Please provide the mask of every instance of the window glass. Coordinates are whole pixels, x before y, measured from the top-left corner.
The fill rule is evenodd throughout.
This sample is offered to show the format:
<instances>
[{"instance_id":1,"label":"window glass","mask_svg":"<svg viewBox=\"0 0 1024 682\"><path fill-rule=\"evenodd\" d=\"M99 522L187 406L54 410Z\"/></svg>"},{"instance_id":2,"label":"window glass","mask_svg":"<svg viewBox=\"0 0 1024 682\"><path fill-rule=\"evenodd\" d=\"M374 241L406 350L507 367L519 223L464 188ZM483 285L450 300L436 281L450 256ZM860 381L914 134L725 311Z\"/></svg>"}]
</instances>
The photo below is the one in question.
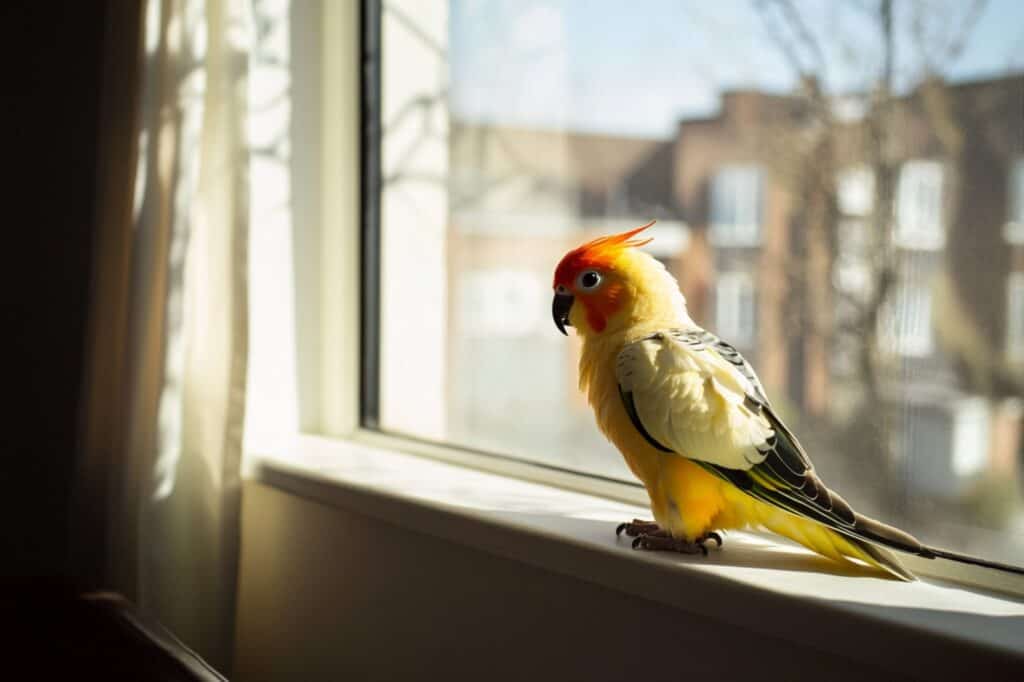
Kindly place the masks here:
<instances>
[{"instance_id":1,"label":"window glass","mask_svg":"<svg viewBox=\"0 0 1024 682\"><path fill-rule=\"evenodd\" d=\"M773 402L806 446L822 477L858 509L949 548L1024 564L1024 296L1020 256L1006 226L1021 218L1024 63L1013 26L1024 24L1024 4L1005 0L986 2L895 3L890 23L878 11L885 3L710 3L694 1L625 3L614 0L384 0L382 14L380 291L379 424L383 430L623 481L636 480L601 434L577 385L578 340L560 335L550 320L552 273L563 253L587 240L657 220L648 250L677 277L693 319L739 347L753 363Z\"/></svg>"},{"instance_id":2,"label":"window glass","mask_svg":"<svg viewBox=\"0 0 1024 682\"><path fill-rule=\"evenodd\" d=\"M1006 343L1007 355L1010 360L1017 363L1024 363L1024 272L1017 271L1010 274L1007 281L1006 308L1006 326L1007 332Z\"/></svg>"},{"instance_id":3,"label":"window glass","mask_svg":"<svg viewBox=\"0 0 1024 682\"><path fill-rule=\"evenodd\" d=\"M715 328L717 333L739 347L749 347L755 337L755 289L749 275L744 272L721 272L716 278Z\"/></svg>"},{"instance_id":4,"label":"window glass","mask_svg":"<svg viewBox=\"0 0 1024 682\"><path fill-rule=\"evenodd\" d=\"M915 160L906 162L901 166L898 184L897 213L895 236L897 243L903 248L932 250L941 248L945 242L942 219L943 189L943 169L940 162Z\"/></svg>"},{"instance_id":5,"label":"window glass","mask_svg":"<svg viewBox=\"0 0 1024 682\"><path fill-rule=\"evenodd\" d=\"M760 236L761 206L761 172L757 167L725 167L716 172L712 180L710 223L712 240L718 246L753 246L758 243Z\"/></svg>"},{"instance_id":6,"label":"window glass","mask_svg":"<svg viewBox=\"0 0 1024 682\"><path fill-rule=\"evenodd\" d=\"M1009 180L1007 191L1009 200L1008 219L1005 231L1007 240L1015 244L1024 244L1024 157L1019 157L1014 161L1008 174Z\"/></svg>"},{"instance_id":7,"label":"window glass","mask_svg":"<svg viewBox=\"0 0 1024 682\"><path fill-rule=\"evenodd\" d=\"M874 179L871 169L862 165L861 165L839 171L837 179L839 209L844 215L861 217L870 215L874 205Z\"/></svg>"},{"instance_id":8,"label":"window glass","mask_svg":"<svg viewBox=\"0 0 1024 682\"><path fill-rule=\"evenodd\" d=\"M932 300L931 291L925 286L917 284L909 284L901 287L892 297L883 319L886 326L884 337L889 347L894 351L905 356L924 357L933 352L932 329Z\"/></svg>"}]
</instances>

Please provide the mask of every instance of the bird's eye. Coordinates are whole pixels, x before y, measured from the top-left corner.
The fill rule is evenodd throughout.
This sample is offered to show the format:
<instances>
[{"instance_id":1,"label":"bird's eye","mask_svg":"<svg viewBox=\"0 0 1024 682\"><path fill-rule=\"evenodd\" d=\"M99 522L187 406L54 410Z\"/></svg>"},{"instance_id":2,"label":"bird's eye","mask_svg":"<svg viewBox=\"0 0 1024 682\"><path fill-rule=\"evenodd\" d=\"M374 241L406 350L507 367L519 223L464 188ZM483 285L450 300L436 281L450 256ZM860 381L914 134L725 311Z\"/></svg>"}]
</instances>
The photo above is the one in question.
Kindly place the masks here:
<instances>
[{"instance_id":1,"label":"bird's eye","mask_svg":"<svg viewBox=\"0 0 1024 682\"><path fill-rule=\"evenodd\" d=\"M589 270L580 274L578 280L578 287L585 290L591 290L597 287L600 283L602 278L600 274L593 270Z\"/></svg>"}]
</instances>

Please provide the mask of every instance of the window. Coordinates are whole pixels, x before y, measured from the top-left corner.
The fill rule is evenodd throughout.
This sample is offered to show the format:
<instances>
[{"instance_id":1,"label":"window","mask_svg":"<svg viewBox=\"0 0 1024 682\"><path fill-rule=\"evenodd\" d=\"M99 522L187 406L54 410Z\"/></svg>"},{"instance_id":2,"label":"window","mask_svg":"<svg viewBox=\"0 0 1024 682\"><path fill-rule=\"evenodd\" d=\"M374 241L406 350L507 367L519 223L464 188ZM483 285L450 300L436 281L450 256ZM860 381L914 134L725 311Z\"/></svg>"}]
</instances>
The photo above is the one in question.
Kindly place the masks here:
<instances>
[{"instance_id":1,"label":"window","mask_svg":"<svg viewBox=\"0 0 1024 682\"><path fill-rule=\"evenodd\" d=\"M1009 173L1007 190L1008 198L1008 212L1007 222L1004 228L1004 234L1007 241L1014 244L1020 245L1024 244L1024 157L1019 157L1012 162Z\"/></svg>"},{"instance_id":2,"label":"window","mask_svg":"<svg viewBox=\"0 0 1024 682\"><path fill-rule=\"evenodd\" d=\"M761 238L762 184L762 173L759 168L752 166L726 166L713 175L711 187L710 218L711 239L716 246L725 247L733 246L740 247L758 246Z\"/></svg>"},{"instance_id":3,"label":"window","mask_svg":"<svg viewBox=\"0 0 1024 682\"><path fill-rule=\"evenodd\" d=\"M874 176L868 167L861 165L841 170L837 178L838 206L841 216L838 222L837 253L833 273L833 286L846 297L863 303L872 291L871 273L868 266L869 218L874 208Z\"/></svg>"},{"instance_id":4,"label":"window","mask_svg":"<svg viewBox=\"0 0 1024 682\"><path fill-rule=\"evenodd\" d=\"M847 115L825 117L772 35L767 35L757 6L689 12L700 3L669 3L637 12L624 3L573 3L561 0L509 3L384 0L381 11L380 95L365 104L379 107L379 142L380 185L368 184L362 416L364 428L481 453L495 460L636 484L620 455L597 430L589 407L577 387L578 340L560 336L550 323L550 279L563 253L589 239L658 219L656 242L647 248L676 273L694 318L751 357L771 399L782 406L826 480L861 510L943 546L1022 564L1024 500L1017 488L1001 492L998 514L974 504L985 487L1023 475L1024 416L1004 405L1017 400L1002 363L978 361L1005 332L1006 357L1024 363L1024 278L979 271L979 263L1006 263L1001 234L1020 217L1022 164L990 164L995 152L1017 145L1024 126L1012 108L984 105L1017 97L1020 73L977 81L962 75L1004 68L989 45L1013 46L986 26L1020 18L1020 10L990 7L963 48L963 58L975 67L934 75L959 117L952 123L917 105L918 70L905 63L892 93L863 89L877 80L878 28L841 6L842 21L826 22L813 7L797 7L811 32L830 45L829 25L863 54L818 80L827 96L842 96ZM898 32L892 38L907 61L917 59L915 37ZM943 149L940 134L953 124L963 140L962 153ZM958 302L975 301L978 315L958 315L945 284L954 281ZM862 461L865 438L873 444L870 477L848 463ZM717 77L694 76L683 65L708 61ZM838 191L836 216L823 209L832 186ZM947 204L977 219L969 225L944 210ZM871 172L880 157L893 165L893 174ZM948 244L971 245L969 254L944 252ZM872 216L892 217L882 233ZM856 137L871 125L878 140ZM891 272L877 265L892 255Z\"/></svg>"},{"instance_id":5,"label":"window","mask_svg":"<svg viewBox=\"0 0 1024 682\"><path fill-rule=\"evenodd\" d=\"M874 177L870 169L865 166L857 166L841 171L838 176L838 201L840 212L847 216L865 217L871 214L874 204Z\"/></svg>"},{"instance_id":6,"label":"window","mask_svg":"<svg viewBox=\"0 0 1024 682\"><path fill-rule=\"evenodd\" d=\"M715 332L723 339L736 346L748 347L755 341L756 310L754 282L746 272L726 272L718 274L715 291Z\"/></svg>"},{"instance_id":7,"label":"window","mask_svg":"<svg viewBox=\"0 0 1024 682\"><path fill-rule=\"evenodd\" d=\"M1024 363L1024 272L1012 272L1007 280L1006 299L1006 356L1012 363Z\"/></svg>"},{"instance_id":8,"label":"window","mask_svg":"<svg viewBox=\"0 0 1024 682\"><path fill-rule=\"evenodd\" d=\"M908 461L909 479L915 491L937 499L954 500L968 492L973 478L984 471L988 463L991 427L988 404L983 399L967 398L943 403L908 404L904 437Z\"/></svg>"},{"instance_id":9,"label":"window","mask_svg":"<svg viewBox=\"0 0 1024 682\"><path fill-rule=\"evenodd\" d=\"M909 357L925 357L933 353L932 318L932 297L930 288L920 284L905 284L898 289L889 301L887 310L882 319L885 326L882 335L891 349L898 354Z\"/></svg>"},{"instance_id":10,"label":"window","mask_svg":"<svg viewBox=\"0 0 1024 682\"><path fill-rule=\"evenodd\" d=\"M924 250L939 250L945 245L945 236L943 223L943 171L941 162L916 160L904 163L900 170L897 192L895 240L901 248Z\"/></svg>"}]
</instances>

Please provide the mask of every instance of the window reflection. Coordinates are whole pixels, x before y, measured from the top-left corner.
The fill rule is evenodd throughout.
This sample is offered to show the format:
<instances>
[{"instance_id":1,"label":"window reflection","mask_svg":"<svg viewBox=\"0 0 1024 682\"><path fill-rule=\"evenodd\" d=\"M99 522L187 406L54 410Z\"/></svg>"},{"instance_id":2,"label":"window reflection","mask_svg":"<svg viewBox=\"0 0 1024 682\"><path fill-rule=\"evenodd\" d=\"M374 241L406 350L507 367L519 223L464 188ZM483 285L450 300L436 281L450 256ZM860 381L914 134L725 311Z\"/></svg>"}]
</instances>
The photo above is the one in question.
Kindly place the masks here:
<instances>
[{"instance_id":1,"label":"window reflection","mask_svg":"<svg viewBox=\"0 0 1024 682\"><path fill-rule=\"evenodd\" d=\"M1024 69L1005 26L1021 24L1024 6L1004 0L990 2L976 17L957 2L924 12L925 3L795 3L804 31L772 3L650 3L639 13L625 3L526 2L385 3L385 36L422 19L439 45L430 57L447 64L446 76L385 102L385 110L439 101L448 103L447 151L432 147L430 172L394 177L440 196L446 212L410 210L384 217L385 245L419 244L385 282L384 307L397 320L428 314L443 323L419 334L444 347L441 376L424 381L393 375L383 427L606 476L631 480L618 454L600 436L576 386L576 346L559 336L546 318L551 271L565 251L590 238L659 219L651 250L679 280L694 319L739 347L756 368L773 401L805 443L823 477L861 510L902 525L929 542L1024 564L1024 504L1021 500L1024 384L1024 150L1021 146ZM416 147L409 139L441 129L425 125L384 137L385 158ZM446 397L429 429L399 416L437 395ZM415 268L422 261L443 262L441 285ZM411 82L394 60L384 87ZM447 17L447 35L437 39L437 28Z\"/></svg>"}]
</instances>

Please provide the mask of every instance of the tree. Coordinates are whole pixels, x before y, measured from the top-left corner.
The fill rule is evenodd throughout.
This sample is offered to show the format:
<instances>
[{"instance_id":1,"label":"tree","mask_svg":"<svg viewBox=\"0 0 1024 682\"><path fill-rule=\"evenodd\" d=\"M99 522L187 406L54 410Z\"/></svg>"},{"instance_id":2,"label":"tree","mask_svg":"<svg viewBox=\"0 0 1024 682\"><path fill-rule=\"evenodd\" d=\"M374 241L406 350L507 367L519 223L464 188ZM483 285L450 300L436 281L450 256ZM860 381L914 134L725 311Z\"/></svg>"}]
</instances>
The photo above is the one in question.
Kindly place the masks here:
<instances>
[{"instance_id":1,"label":"tree","mask_svg":"<svg viewBox=\"0 0 1024 682\"><path fill-rule=\"evenodd\" d=\"M912 112L921 117L947 161L942 185L947 215L956 216L962 199L960 176L964 146L963 127L943 73L961 56L986 3L982 0L971 3L964 14L941 17L942 31L928 31L930 7L921 1L899 4L910 19L911 45L896 44L906 36L896 27L897 0L849 0L848 6L867 20L871 35L859 35L856 42L878 52L877 66L865 91L842 94L861 113L854 122L836 115L836 95L825 90L830 82L825 45L792 0L761 0L755 4L769 37L800 83L797 96L803 123L797 132L773 137L777 144L770 157L800 206L796 216L793 265L790 270L789 323L802 331L798 338L819 338L825 348L848 347L856 369L851 375L855 405L844 422L851 436L842 440L845 459L889 473L889 485L876 487L876 504L891 511L905 513L905 486L893 446L900 434L890 412L894 397L888 380L897 360L884 346L883 332L894 292L904 278L907 258L894 239L900 161L905 152L897 123ZM864 232L858 255L865 282L859 287L822 287L824 281L836 282L843 243L851 237L839 206L839 184L842 170L855 162L865 166L873 180L873 205L861 222ZM920 71L917 87L896 89L896 48L913 48ZM862 54L861 63L873 62Z\"/></svg>"}]
</instances>

